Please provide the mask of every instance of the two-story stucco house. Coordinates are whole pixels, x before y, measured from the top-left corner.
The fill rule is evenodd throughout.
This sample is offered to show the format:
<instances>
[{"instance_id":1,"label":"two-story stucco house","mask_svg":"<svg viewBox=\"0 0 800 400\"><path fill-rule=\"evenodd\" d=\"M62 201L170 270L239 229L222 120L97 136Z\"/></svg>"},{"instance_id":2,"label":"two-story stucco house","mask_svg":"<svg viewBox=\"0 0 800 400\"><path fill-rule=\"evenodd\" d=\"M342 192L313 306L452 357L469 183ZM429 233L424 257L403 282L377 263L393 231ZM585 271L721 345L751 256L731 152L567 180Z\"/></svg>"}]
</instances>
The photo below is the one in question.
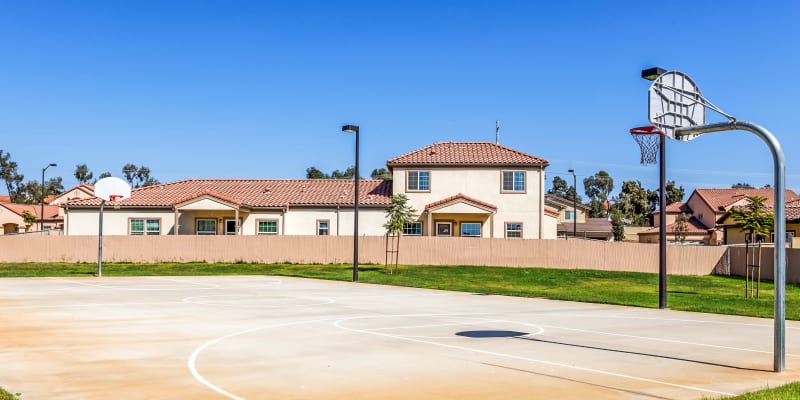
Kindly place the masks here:
<instances>
[{"instance_id":1,"label":"two-story stucco house","mask_svg":"<svg viewBox=\"0 0 800 400\"><path fill-rule=\"evenodd\" d=\"M546 160L503 146L488 142L440 142L388 160L387 165L393 177L393 193L403 193L407 195L412 206L420 212L419 220L406 227L405 234L433 236L487 237L555 238L556 219L552 216L545 217L544 193Z\"/></svg>"},{"instance_id":2,"label":"two-story stucco house","mask_svg":"<svg viewBox=\"0 0 800 400\"><path fill-rule=\"evenodd\" d=\"M384 235L385 210L393 193L405 193L419 214L419 220L405 226L404 235L512 238L556 238L557 211L544 206L544 189L546 160L493 143L442 142L391 159L386 163L394 180L360 180L359 231L362 235ZM107 204L104 213L104 235L205 235L353 235L353 181L329 179L188 179L132 190L130 199ZM69 235L97 235L100 198L73 200L60 205L64 210L64 234Z\"/></svg>"}]
</instances>

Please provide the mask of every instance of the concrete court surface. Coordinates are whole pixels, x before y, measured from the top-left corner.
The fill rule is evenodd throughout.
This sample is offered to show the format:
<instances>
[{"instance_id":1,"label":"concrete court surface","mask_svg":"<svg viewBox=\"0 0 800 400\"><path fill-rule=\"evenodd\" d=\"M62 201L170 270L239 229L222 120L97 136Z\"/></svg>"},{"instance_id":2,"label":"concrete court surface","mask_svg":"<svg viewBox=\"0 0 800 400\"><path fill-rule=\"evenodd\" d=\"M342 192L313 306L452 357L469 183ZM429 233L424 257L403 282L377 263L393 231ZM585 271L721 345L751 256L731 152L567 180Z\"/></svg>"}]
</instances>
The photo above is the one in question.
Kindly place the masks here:
<instances>
[{"instance_id":1,"label":"concrete court surface","mask_svg":"<svg viewBox=\"0 0 800 400\"><path fill-rule=\"evenodd\" d=\"M220 276L210 277L0 278L0 386L22 394L22 399L606 399L690 399L717 398L800 379L800 323L787 322L787 372L772 373L772 320L442 291L267 276Z\"/></svg>"}]
</instances>

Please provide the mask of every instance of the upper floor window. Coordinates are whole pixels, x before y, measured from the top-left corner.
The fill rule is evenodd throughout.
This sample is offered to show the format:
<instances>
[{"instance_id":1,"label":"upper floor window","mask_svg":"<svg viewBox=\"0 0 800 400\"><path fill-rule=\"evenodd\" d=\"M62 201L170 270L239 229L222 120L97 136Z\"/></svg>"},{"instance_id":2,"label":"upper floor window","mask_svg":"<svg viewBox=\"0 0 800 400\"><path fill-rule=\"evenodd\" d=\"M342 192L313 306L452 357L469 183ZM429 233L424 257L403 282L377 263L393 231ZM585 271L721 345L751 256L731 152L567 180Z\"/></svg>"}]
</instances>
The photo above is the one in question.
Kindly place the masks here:
<instances>
[{"instance_id":1,"label":"upper floor window","mask_svg":"<svg viewBox=\"0 0 800 400\"><path fill-rule=\"evenodd\" d=\"M570 221L574 220L575 218L575 211L571 210L565 210L565 220Z\"/></svg>"},{"instance_id":2,"label":"upper floor window","mask_svg":"<svg viewBox=\"0 0 800 400\"><path fill-rule=\"evenodd\" d=\"M407 171L407 184L406 191L430 191L430 171Z\"/></svg>"},{"instance_id":3,"label":"upper floor window","mask_svg":"<svg viewBox=\"0 0 800 400\"><path fill-rule=\"evenodd\" d=\"M525 192L525 171L502 171L502 192Z\"/></svg>"}]
</instances>

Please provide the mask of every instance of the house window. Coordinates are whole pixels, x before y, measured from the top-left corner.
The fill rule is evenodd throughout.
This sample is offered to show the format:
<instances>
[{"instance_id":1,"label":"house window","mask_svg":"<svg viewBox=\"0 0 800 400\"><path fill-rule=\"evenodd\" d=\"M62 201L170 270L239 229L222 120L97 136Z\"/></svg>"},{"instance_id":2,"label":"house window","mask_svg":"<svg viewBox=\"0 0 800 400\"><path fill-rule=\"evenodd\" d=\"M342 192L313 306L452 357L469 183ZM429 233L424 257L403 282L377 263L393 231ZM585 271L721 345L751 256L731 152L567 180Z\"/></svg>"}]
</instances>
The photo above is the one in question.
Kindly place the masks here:
<instances>
[{"instance_id":1,"label":"house window","mask_svg":"<svg viewBox=\"0 0 800 400\"><path fill-rule=\"evenodd\" d=\"M407 176L407 191L430 191L430 171L408 171Z\"/></svg>"},{"instance_id":2,"label":"house window","mask_svg":"<svg viewBox=\"0 0 800 400\"><path fill-rule=\"evenodd\" d=\"M160 235L160 219L129 219L129 235Z\"/></svg>"},{"instance_id":3,"label":"house window","mask_svg":"<svg viewBox=\"0 0 800 400\"><path fill-rule=\"evenodd\" d=\"M572 221L575 217L575 211L571 210L565 210L565 220L570 221Z\"/></svg>"},{"instance_id":4,"label":"house window","mask_svg":"<svg viewBox=\"0 0 800 400\"><path fill-rule=\"evenodd\" d=\"M227 219L226 218L224 228L225 226L225 235L237 235L242 223L241 218L237 226L237 221L233 219Z\"/></svg>"},{"instance_id":5,"label":"house window","mask_svg":"<svg viewBox=\"0 0 800 400\"><path fill-rule=\"evenodd\" d=\"M502 192L525 192L525 171L502 171Z\"/></svg>"},{"instance_id":6,"label":"house window","mask_svg":"<svg viewBox=\"0 0 800 400\"><path fill-rule=\"evenodd\" d=\"M402 234L409 236L422 236L422 222L411 222L409 223L404 223L403 228Z\"/></svg>"},{"instance_id":7,"label":"house window","mask_svg":"<svg viewBox=\"0 0 800 400\"><path fill-rule=\"evenodd\" d=\"M791 246L793 239L795 236L795 231L786 231L785 242ZM771 231L770 235L770 239L771 243L775 243L775 232ZM748 238L749 240L749 234L747 234Z\"/></svg>"},{"instance_id":8,"label":"house window","mask_svg":"<svg viewBox=\"0 0 800 400\"><path fill-rule=\"evenodd\" d=\"M216 226L216 219L196 219L196 235L216 235L217 231Z\"/></svg>"},{"instance_id":9,"label":"house window","mask_svg":"<svg viewBox=\"0 0 800 400\"><path fill-rule=\"evenodd\" d=\"M258 228L257 235L277 235L278 231L277 230L278 220L259 220L257 223L257 230Z\"/></svg>"},{"instance_id":10,"label":"house window","mask_svg":"<svg viewBox=\"0 0 800 400\"><path fill-rule=\"evenodd\" d=\"M505 234L506 238L522 238L522 223L505 223Z\"/></svg>"},{"instance_id":11,"label":"house window","mask_svg":"<svg viewBox=\"0 0 800 400\"><path fill-rule=\"evenodd\" d=\"M461 237L481 237L481 223L461 223Z\"/></svg>"},{"instance_id":12,"label":"house window","mask_svg":"<svg viewBox=\"0 0 800 400\"><path fill-rule=\"evenodd\" d=\"M318 220L317 223L317 235L324 236L328 236L329 234L329 221L327 220Z\"/></svg>"}]
</instances>

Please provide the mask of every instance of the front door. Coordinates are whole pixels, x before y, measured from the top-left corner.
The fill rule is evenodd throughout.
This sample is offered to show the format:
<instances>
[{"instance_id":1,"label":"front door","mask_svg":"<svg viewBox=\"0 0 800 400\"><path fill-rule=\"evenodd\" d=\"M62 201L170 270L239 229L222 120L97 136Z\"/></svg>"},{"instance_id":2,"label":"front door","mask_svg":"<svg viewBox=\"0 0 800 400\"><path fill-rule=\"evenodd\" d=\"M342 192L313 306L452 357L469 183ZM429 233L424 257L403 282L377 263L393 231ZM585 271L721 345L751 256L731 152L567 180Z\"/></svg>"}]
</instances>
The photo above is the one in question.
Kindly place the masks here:
<instances>
[{"instance_id":1,"label":"front door","mask_svg":"<svg viewBox=\"0 0 800 400\"><path fill-rule=\"evenodd\" d=\"M444 237L448 237L452 236L452 222L436 222L436 236Z\"/></svg>"}]
</instances>

